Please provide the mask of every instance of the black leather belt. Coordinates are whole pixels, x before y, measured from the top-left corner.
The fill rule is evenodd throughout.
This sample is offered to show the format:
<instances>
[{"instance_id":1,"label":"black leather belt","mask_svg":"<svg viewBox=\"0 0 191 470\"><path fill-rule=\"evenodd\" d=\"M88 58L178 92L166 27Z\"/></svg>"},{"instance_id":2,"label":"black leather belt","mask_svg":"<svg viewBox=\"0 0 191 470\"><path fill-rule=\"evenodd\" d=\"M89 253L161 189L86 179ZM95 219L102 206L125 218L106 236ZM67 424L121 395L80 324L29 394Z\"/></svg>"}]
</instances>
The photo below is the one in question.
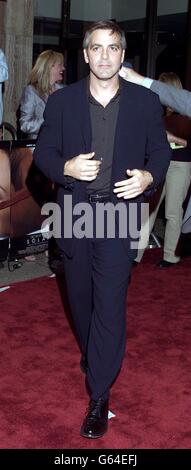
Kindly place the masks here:
<instances>
[{"instance_id":1,"label":"black leather belt","mask_svg":"<svg viewBox=\"0 0 191 470\"><path fill-rule=\"evenodd\" d=\"M87 195L87 198L89 202L109 202L110 200L110 196L107 194L96 193L92 193L92 194Z\"/></svg>"}]
</instances>

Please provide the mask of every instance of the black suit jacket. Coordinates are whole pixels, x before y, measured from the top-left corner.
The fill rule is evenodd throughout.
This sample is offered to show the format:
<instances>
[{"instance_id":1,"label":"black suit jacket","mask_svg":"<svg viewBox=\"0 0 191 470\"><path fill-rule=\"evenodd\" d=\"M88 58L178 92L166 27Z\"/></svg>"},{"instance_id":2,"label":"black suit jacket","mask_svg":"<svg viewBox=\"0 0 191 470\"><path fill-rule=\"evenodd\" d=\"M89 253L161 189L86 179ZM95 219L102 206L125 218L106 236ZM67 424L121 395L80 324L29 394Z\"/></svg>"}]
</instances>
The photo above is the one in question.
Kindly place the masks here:
<instances>
[{"instance_id":1,"label":"black suit jacket","mask_svg":"<svg viewBox=\"0 0 191 470\"><path fill-rule=\"evenodd\" d=\"M119 111L115 135L111 185L111 200L115 203L120 202L113 193L114 183L126 179L126 169L145 169L151 172L154 180L149 192L153 191L164 178L169 165L171 153L170 147L167 141L163 121L163 111L157 95L144 87L131 84L120 78L121 85ZM44 115L44 122L37 141L34 157L37 166L51 179L59 185L58 198L62 214L64 209L64 194L73 194L73 204L85 201L87 183L71 179L63 176L64 163L69 159L80 154L91 152L91 126L87 88L87 78L56 92L49 97ZM70 255L74 252L74 240L61 239L58 243L64 251ZM136 198L125 201L128 207L129 203L137 202L138 208L143 201L144 194Z\"/></svg>"}]
</instances>

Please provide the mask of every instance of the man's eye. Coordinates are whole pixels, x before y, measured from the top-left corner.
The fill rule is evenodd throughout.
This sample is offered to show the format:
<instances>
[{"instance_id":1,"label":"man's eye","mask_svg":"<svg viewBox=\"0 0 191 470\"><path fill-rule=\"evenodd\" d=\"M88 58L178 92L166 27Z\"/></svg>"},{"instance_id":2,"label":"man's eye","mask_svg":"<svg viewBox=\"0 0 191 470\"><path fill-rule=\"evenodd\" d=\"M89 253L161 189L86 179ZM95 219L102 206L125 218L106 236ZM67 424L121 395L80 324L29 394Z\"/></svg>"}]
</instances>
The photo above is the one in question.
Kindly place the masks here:
<instances>
[{"instance_id":1,"label":"man's eye","mask_svg":"<svg viewBox=\"0 0 191 470\"><path fill-rule=\"evenodd\" d=\"M94 46L92 50L96 52L98 50L98 46Z\"/></svg>"},{"instance_id":2,"label":"man's eye","mask_svg":"<svg viewBox=\"0 0 191 470\"><path fill-rule=\"evenodd\" d=\"M111 50L114 51L118 51L119 49L119 47L117 46L112 45L114 46L110 46Z\"/></svg>"}]
</instances>

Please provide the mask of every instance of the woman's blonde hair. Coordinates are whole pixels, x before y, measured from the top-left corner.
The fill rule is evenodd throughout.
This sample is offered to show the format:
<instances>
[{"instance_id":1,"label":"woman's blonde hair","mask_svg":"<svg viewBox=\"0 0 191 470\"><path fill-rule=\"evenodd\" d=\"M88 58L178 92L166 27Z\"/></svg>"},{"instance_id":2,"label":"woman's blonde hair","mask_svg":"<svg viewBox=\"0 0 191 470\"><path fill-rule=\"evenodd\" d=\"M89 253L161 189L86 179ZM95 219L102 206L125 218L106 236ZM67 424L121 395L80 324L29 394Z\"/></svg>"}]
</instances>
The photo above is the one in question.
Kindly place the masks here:
<instances>
[{"instance_id":1,"label":"woman's blonde hair","mask_svg":"<svg viewBox=\"0 0 191 470\"><path fill-rule=\"evenodd\" d=\"M175 86L177 88L183 88L181 81L179 77L176 73L172 72L164 72L162 73L161 73L158 79L160 81L168 84L171 85Z\"/></svg>"},{"instance_id":2,"label":"woman's blonde hair","mask_svg":"<svg viewBox=\"0 0 191 470\"><path fill-rule=\"evenodd\" d=\"M47 50L45 51L44 51L38 56L36 61L34 67L33 67L29 77L29 84L33 85L34 87L38 92L40 96L42 96L46 94L49 94L51 90L50 83L50 73L51 69L56 63L60 63L64 64L64 58L63 54L52 50Z\"/></svg>"},{"instance_id":3,"label":"woman's blonde hair","mask_svg":"<svg viewBox=\"0 0 191 470\"><path fill-rule=\"evenodd\" d=\"M169 85L171 85L177 88L182 89L183 87L180 79L178 75L174 72L165 72L161 73L158 79L160 81ZM166 115L172 114L173 112L173 111L170 107L166 107Z\"/></svg>"}]
</instances>

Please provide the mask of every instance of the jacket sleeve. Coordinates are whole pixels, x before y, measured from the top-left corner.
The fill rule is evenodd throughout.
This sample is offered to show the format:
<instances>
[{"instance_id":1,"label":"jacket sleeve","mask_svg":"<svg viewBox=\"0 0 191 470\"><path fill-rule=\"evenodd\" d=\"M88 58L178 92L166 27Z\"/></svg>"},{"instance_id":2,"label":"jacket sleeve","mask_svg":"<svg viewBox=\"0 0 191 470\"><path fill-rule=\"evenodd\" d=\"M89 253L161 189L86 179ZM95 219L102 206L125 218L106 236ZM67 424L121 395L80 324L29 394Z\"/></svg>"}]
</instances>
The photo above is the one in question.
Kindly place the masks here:
<instances>
[{"instance_id":1,"label":"jacket sleeve","mask_svg":"<svg viewBox=\"0 0 191 470\"><path fill-rule=\"evenodd\" d=\"M191 92L187 91L188 90L179 89L171 85L166 84L159 81L153 80L153 81L151 85L151 90L155 92L159 97L161 102L164 106L168 106L170 107L175 111L181 114L186 116L191 117Z\"/></svg>"},{"instance_id":2,"label":"jacket sleeve","mask_svg":"<svg viewBox=\"0 0 191 470\"><path fill-rule=\"evenodd\" d=\"M62 133L63 123L63 109L61 103L61 95L62 91L60 90L51 95L48 99L44 114L44 122L41 128L33 155L36 164L44 174L54 182L63 186L67 189L73 189L72 180L74 179L64 175L64 165L65 161L63 157L62 141L63 137Z\"/></svg>"},{"instance_id":3,"label":"jacket sleeve","mask_svg":"<svg viewBox=\"0 0 191 470\"><path fill-rule=\"evenodd\" d=\"M41 111L41 113L37 111L37 107L39 107L37 101L38 96L36 94L32 87L32 86L29 85L24 89L21 100L20 105L20 117L19 121L20 127L22 131L28 134L38 134L40 128L43 122L43 112L45 107L45 103L43 102L42 101L43 108Z\"/></svg>"},{"instance_id":4,"label":"jacket sleeve","mask_svg":"<svg viewBox=\"0 0 191 470\"><path fill-rule=\"evenodd\" d=\"M5 56L2 50L0 48L0 83L1 83L7 80L8 78L8 68Z\"/></svg>"},{"instance_id":5,"label":"jacket sleeve","mask_svg":"<svg viewBox=\"0 0 191 470\"><path fill-rule=\"evenodd\" d=\"M146 148L146 155L148 158L147 162L145 166L145 170L149 171L153 177L153 183L145 192L146 195L150 195L158 186L165 178L166 173L168 169L172 152L169 144L167 140L166 131L164 126L163 113L162 107L157 96L154 94L150 94L151 103L148 121L147 141Z\"/></svg>"}]
</instances>

